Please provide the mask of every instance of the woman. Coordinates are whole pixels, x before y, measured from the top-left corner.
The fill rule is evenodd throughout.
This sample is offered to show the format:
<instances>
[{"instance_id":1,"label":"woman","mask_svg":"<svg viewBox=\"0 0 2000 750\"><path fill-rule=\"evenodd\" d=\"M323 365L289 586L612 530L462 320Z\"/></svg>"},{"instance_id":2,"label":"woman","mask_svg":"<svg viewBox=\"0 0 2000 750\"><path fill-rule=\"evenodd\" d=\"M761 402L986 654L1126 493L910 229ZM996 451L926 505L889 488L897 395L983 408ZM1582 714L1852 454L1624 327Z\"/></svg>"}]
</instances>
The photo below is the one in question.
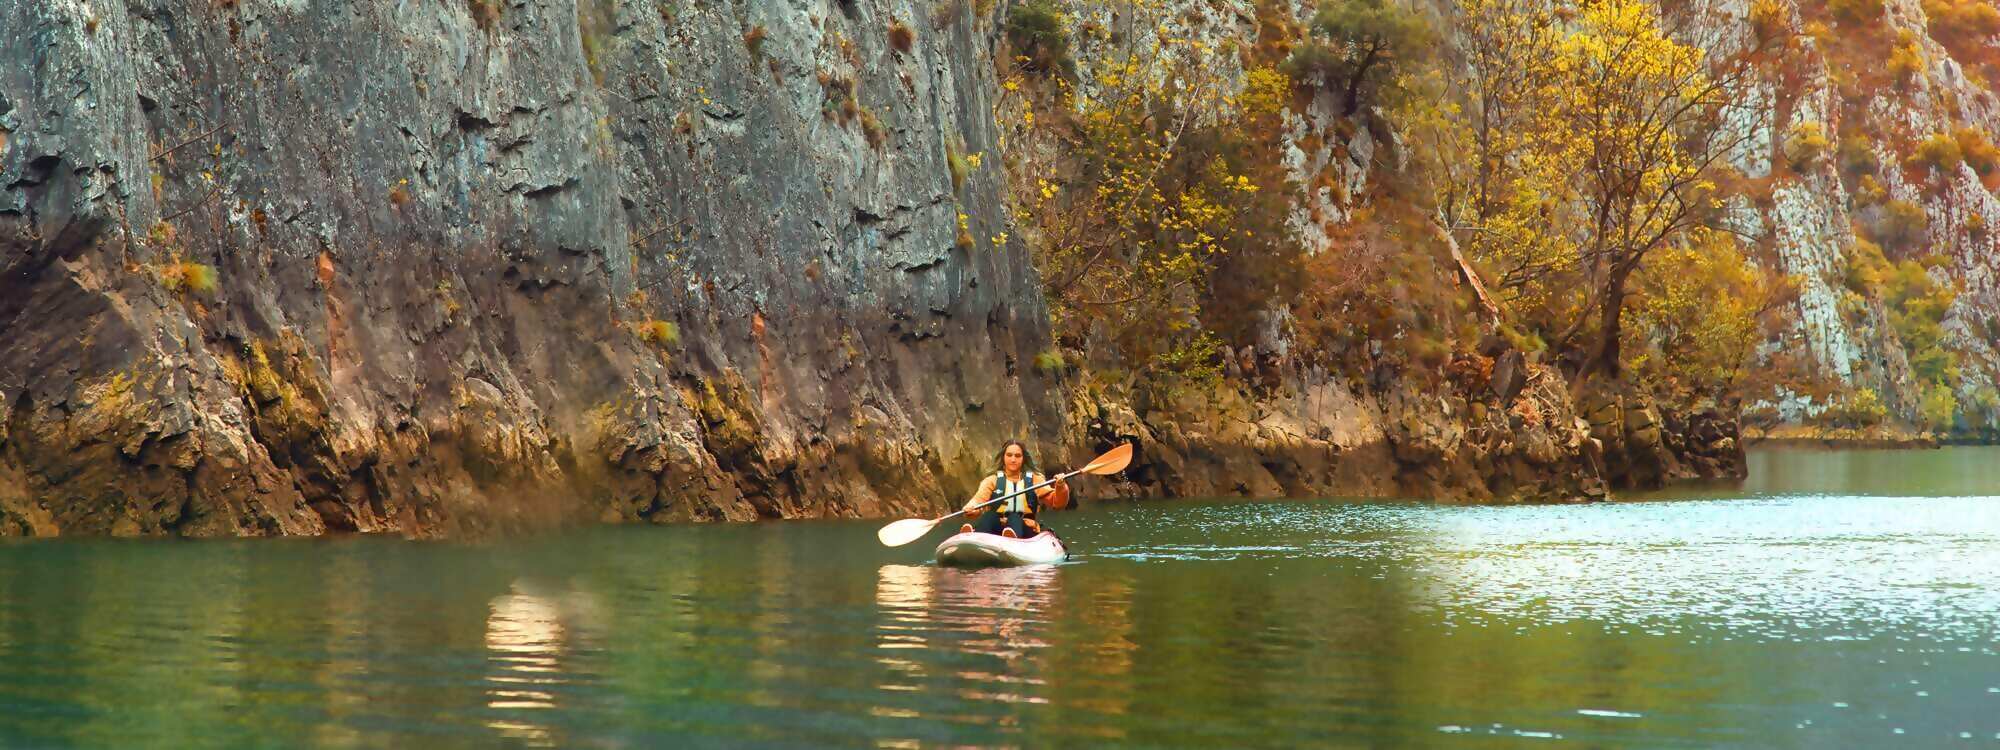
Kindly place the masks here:
<instances>
[{"instance_id":1,"label":"woman","mask_svg":"<svg viewBox=\"0 0 2000 750\"><path fill-rule=\"evenodd\" d=\"M1059 480L1030 492L1021 492L1045 479L1034 472L1031 458L1021 442L1010 440L1004 445L999 457L1000 471L985 478L966 505L967 517L974 519L961 527L961 533L976 531L1026 538L1039 532L1040 528L1034 516L1041 507L1060 509L1068 505L1069 489L1065 481ZM988 502L1001 497L1008 497L997 504Z\"/></svg>"}]
</instances>

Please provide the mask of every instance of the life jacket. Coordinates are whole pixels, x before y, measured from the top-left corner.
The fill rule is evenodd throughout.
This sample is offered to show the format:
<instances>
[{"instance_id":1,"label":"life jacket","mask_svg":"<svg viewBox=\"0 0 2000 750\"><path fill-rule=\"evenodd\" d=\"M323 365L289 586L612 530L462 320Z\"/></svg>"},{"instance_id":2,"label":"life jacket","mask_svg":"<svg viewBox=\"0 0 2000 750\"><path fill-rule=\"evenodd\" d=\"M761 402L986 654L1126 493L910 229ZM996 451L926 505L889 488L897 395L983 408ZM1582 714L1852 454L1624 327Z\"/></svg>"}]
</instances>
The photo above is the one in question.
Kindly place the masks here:
<instances>
[{"instance_id":1,"label":"life jacket","mask_svg":"<svg viewBox=\"0 0 2000 750\"><path fill-rule=\"evenodd\" d=\"M994 509L999 513L1018 512L1027 517L1033 517L1041 504L1036 492L1030 492L1012 497L996 505ZM994 489L988 500L995 499L1023 490L1036 484L1036 476L1032 471L1024 470L1020 482L1009 482L1003 469L997 473Z\"/></svg>"}]
</instances>

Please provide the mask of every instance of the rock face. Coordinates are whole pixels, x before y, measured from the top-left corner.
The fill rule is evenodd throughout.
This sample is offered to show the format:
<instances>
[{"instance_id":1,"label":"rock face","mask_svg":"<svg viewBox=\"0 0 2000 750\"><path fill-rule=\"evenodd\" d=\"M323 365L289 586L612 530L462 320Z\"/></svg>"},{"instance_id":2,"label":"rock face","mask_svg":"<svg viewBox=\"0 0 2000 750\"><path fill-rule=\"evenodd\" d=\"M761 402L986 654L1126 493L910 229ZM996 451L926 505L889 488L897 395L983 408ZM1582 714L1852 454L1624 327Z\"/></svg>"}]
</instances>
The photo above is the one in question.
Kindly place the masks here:
<instances>
[{"instance_id":1,"label":"rock face","mask_svg":"<svg viewBox=\"0 0 2000 750\"><path fill-rule=\"evenodd\" d=\"M949 154L990 151L993 31L966 7L892 0L725 3L495 0L443 3L168 0L57 0L0 5L0 533L311 534L346 529L432 535L560 516L629 521L883 514L926 507L972 484L1003 434L1055 439L1059 401L1023 363L1047 338L1037 278L1021 247L1000 243L999 182L992 169L953 177Z\"/></svg>"},{"instance_id":2,"label":"rock face","mask_svg":"<svg viewBox=\"0 0 2000 750\"><path fill-rule=\"evenodd\" d=\"M1989 230L2000 217L1999 179L1965 159L1927 167L1918 156L1923 141L1972 132L1988 139L2000 136L2000 98L1989 82L1999 47L1991 33L1972 29L1966 20L1936 15L1960 4L1904 0L1883 0L1877 15L1866 3L1845 14L1819 0L1702 0L1683 10L1688 40L1725 59L1757 44L1761 35L1789 37L1794 45L1767 67L1758 86L1742 95L1745 128L1756 128L1756 149L1737 155L1736 166L1749 178L1769 184L1769 200L1761 207L1743 206L1748 235L1774 250L1774 267L1797 278L1800 291L1792 337L1774 344L1807 352L1825 376L1878 393L1892 415L1907 424L1966 432L1995 422L2000 364L2000 234ZM1956 374L1941 386L1956 398L1946 425L1924 425L1920 413L1928 384L1912 369L1913 343L1901 340L1882 301L1856 296L1847 283L1858 229L1880 230L1898 201L1918 214L1915 239L1902 248L1888 248L1892 260L1936 255L1944 261L1930 275L1958 292L1943 322L1944 345L1959 359ZM1782 159L1788 139L1808 128L1824 133L1842 152L1791 164ZM1827 404L1800 397L1772 404L1787 423L1806 420Z\"/></svg>"},{"instance_id":3,"label":"rock face","mask_svg":"<svg viewBox=\"0 0 2000 750\"><path fill-rule=\"evenodd\" d=\"M1710 410L1668 412L1623 394L1578 409L1553 369L1508 351L1458 358L1428 380L1386 371L1343 376L1284 360L1285 341L1241 359L1284 375L1212 398L1150 404L1029 363L1049 346L1048 315L1026 248L1007 237L1001 151L993 115L1002 5L902 0L698 3L622 0L311 1L286 0L50 0L0 5L0 534L261 535L362 531L441 536L565 519L636 522L885 515L935 510L971 489L1005 436L1078 457L1135 438L1143 456L1115 489L1136 495L1365 495L1477 499L1573 499L1690 476L1741 475L1734 421ZM1401 159L1388 132L1340 127L1330 97L1295 115L1288 165L1316 186L1293 221L1304 232L1344 218L1376 165ZM1235 1L1180 15L1175 24L1243 25L1254 4Z\"/></svg>"}]
</instances>

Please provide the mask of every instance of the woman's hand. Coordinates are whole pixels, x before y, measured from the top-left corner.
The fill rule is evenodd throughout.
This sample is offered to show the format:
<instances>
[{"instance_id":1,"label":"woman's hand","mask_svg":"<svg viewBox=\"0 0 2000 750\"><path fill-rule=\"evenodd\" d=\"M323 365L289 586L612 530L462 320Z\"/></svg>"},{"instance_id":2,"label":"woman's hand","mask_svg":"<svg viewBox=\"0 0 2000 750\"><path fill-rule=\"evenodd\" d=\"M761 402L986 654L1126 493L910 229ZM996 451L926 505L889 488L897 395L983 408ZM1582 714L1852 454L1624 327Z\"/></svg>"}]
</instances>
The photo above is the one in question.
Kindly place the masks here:
<instances>
[{"instance_id":1,"label":"woman's hand","mask_svg":"<svg viewBox=\"0 0 2000 750\"><path fill-rule=\"evenodd\" d=\"M968 500L963 509L964 512L967 517L975 517L979 515L984 511L985 503L981 500L973 499L975 500Z\"/></svg>"}]
</instances>

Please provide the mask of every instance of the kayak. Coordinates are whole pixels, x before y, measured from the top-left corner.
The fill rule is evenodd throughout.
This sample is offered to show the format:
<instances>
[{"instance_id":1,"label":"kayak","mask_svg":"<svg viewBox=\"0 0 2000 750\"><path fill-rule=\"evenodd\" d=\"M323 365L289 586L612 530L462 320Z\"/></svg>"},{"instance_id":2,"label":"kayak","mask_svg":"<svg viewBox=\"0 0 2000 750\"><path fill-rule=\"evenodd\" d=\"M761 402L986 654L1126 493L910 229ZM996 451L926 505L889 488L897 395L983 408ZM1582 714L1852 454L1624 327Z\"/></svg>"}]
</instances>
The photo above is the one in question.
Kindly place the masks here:
<instances>
[{"instance_id":1,"label":"kayak","mask_svg":"<svg viewBox=\"0 0 2000 750\"><path fill-rule=\"evenodd\" d=\"M962 567L1004 567L1058 563L1067 559L1066 547L1055 533L1045 532L1023 539L979 532L960 533L944 540L936 549L936 559L939 565Z\"/></svg>"}]
</instances>

